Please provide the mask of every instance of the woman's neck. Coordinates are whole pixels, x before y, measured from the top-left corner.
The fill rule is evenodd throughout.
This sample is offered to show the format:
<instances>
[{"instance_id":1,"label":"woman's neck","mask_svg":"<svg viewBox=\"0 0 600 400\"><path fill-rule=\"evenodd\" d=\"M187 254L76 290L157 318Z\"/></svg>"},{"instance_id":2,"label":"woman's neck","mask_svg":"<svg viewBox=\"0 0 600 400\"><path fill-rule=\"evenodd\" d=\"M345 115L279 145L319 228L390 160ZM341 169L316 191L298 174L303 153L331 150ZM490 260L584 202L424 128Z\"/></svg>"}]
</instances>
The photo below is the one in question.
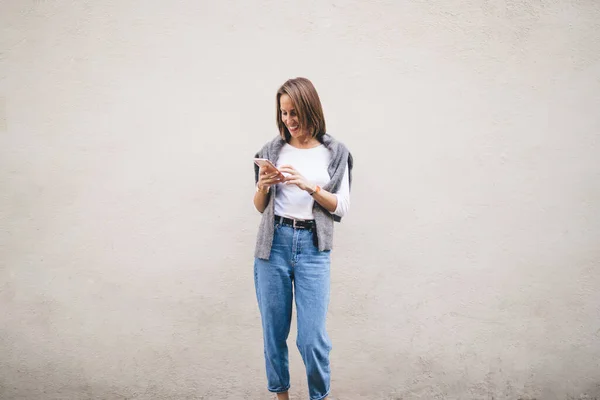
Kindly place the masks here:
<instances>
[{"instance_id":1,"label":"woman's neck","mask_svg":"<svg viewBox=\"0 0 600 400\"><path fill-rule=\"evenodd\" d=\"M300 137L294 138L296 137L291 137L289 143L291 146L302 149L308 149L316 147L320 145L321 143L315 138L310 135L305 135Z\"/></svg>"}]
</instances>

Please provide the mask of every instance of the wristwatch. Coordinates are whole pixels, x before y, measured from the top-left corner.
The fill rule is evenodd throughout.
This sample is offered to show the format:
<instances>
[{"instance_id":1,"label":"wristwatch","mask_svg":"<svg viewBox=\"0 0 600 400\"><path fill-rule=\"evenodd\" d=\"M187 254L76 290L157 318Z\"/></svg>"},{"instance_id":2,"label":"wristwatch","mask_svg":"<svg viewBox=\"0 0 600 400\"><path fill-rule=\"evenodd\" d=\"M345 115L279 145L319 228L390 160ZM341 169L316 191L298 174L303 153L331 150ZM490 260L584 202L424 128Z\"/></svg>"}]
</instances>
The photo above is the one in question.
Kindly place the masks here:
<instances>
[{"instance_id":1,"label":"wristwatch","mask_svg":"<svg viewBox=\"0 0 600 400\"><path fill-rule=\"evenodd\" d=\"M309 194L311 195L311 196L320 191L321 189L319 185L316 185L315 190Z\"/></svg>"}]
</instances>

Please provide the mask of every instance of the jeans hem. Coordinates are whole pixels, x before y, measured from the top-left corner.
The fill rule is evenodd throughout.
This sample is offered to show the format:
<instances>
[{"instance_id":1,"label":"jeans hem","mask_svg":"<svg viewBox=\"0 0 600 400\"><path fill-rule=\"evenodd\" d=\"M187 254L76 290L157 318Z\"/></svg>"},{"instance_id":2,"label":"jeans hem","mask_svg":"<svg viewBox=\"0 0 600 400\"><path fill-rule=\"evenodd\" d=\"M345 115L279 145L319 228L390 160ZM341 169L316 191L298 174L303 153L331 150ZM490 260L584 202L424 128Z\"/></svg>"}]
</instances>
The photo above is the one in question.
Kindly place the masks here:
<instances>
[{"instance_id":1,"label":"jeans hem","mask_svg":"<svg viewBox=\"0 0 600 400\"><path fill-rule=\"evenodd\" d=\"M290 387L290 385L288 385L287 388L283 389L272 389L268 388L269 392L274 393L282 393L288 391Z\"/></svg>"},{"instance_id":2,"label":"jeans hem","mask_svg":"<svg viewBox=\"0 0 600 400\"><path fill-rule=\"evenodd\" d=\"M320 397L312 399L314 398L309 399L311 400L321 400L327 397L328 396L330 391L329 391L324 395Z\"/></svg>"}]
</instances>

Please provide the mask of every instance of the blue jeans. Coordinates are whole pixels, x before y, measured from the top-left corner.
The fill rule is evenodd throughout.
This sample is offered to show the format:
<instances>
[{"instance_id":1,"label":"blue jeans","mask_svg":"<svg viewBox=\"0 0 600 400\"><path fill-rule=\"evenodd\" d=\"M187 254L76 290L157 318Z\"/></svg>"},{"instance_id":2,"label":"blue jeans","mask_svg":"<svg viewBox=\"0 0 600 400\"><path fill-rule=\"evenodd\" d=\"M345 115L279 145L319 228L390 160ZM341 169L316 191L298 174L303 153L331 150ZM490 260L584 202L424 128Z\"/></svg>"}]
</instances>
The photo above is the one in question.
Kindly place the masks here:
<instances>
[{"instance_id":1,"label":"blue jeans","mask_svg":"<svg viewBox=\"0 0 600 400\"><path fill-rule=\"evenodd\" d=\"M293 288L295 296L298 332L296 344L303 359L306 370L310 400L320 400L327 396L330 389L330 374L329 355L331 344L326 329L326 318L330 294L330 251L320 252L313 242L313 231L298 229L276 223L273 242L269 261L255 258L254 269L256 293L262 322L268 390L272 392L286 392L290 385L287 342L292 315Z\"/></svg>"}]
</instances>

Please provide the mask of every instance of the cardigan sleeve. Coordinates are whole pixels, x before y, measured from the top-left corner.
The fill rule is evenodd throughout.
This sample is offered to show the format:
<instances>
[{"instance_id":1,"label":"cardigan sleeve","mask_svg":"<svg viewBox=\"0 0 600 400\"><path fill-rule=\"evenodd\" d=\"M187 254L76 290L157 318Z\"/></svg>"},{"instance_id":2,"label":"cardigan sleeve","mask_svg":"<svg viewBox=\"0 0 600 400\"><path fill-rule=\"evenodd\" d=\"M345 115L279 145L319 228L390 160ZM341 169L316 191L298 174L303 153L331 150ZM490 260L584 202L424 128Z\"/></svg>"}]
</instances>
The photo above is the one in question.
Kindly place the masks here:
<instances>
[{"instance_id":1,"label":"cardigan sleeve","mask_svg":"<svg viewBox=\"0 0 600 400\"><path fill-rule=\"evenodd\" d=\"M254 170L255 180L255 184L259 183L258 182L259 176L259 168L257 164L253 162ZM254 155L254 158L260 158L259 155L260 152L259 152Z\"/></svg>"},{"instance_id":2,"label":"cardigan sleeve","mask_svg":"<svg viewBox=\"0 0 600 400\"><path fill-rule=\"evenodd\" d=\"M349 172L349 168L347 164L346 167L339 190L335 193L334 193L337 198L337 206L333 214L342 217L347 213L350 207L350 191Z\"/></svg>"}]
</instances>

